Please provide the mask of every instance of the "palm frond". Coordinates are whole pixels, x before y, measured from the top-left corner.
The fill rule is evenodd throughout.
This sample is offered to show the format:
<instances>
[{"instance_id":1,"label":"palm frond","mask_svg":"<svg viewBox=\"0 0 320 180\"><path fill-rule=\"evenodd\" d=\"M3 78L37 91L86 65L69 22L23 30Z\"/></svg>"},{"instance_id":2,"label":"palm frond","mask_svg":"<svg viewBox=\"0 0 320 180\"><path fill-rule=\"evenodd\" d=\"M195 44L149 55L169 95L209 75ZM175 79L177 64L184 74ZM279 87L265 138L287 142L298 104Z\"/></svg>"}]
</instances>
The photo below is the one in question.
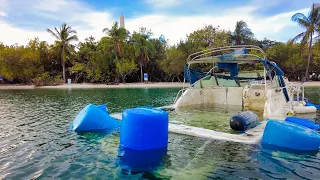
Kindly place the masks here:
<instances>
[{"instance_id":1,"label":"palm frond","mask_svg":"<svg viewBox=\"0 0 320 180\"><path fill-rule=\"evenodd\" d=\"M70 34L77 34L77 31L73 29L71 29L67 32Z\"/></svg>"},{"instance_id":2,"label":"palm frond","mask_svg":"<svg viewBox=\"0 0 320 180\"><path fill-rule=\"evenodd\" d=\"M62 38L61 33L61 27L59 32L58 29L55 27L56 34L59 36L59 39L62 39L61 36Z\"/></svg>"},{"instance_id":3,"label":"palm frond","mask_svg":"<svg viewBox=\"0 0 320 180\"><path fill-rule=\"evenodd\" d=\"M314 41L315 41L319 40L320 36L320 35L318 35L314 37L313 40Z\"/></svg>"},{"instance_id":4,"label":"palm frond","mask_svg":"<svg viewBox=\"0 0 320 180\"><path fill-rule=\"evenodd\" d=\"M301 44L304 45L308 43L310 35L311 34L307 31L306 33L305 31L305 37L304 35L301 41Z\"/></svg>"},{"instance_id":5,"label":"palm frond","mask_svg":"<svg viewBox=\"0 0 320 180\"><path fill-rule=\"evenodd\" d=\"M296 21L300 27L307 29L311 27L311 23L302 19L299 19Z\"/></svg>"},{"instance_id":6,"label":"palm frond","mask_svg":"<svg viewBox=\"0 0 320 180\"><path fill-rule=\"evenodd\" d=\"M110 31L109 28L105 28L101 31L104 33L108 33Z\"/></svg>"},{"instance_id":7,"label":"palm frond","mask_svg":"<svg viewBox=\"0 0 320 180\"><path fill-rule=\"evenodd\" d=\"M68 42L73 41L78 41L78 39L77 35L73 35L69 37L64 41Z\"/></svg>"},{"instance_id":8,"label":"palm frond","mask_svg":"<svg viewBox=\"0 0 320 180\"><path fill-rule=\"evenodd\" d=\"M297 41L304 38L306 34L306 32L303 32L297 35L297 36L292 39L292 41L296 42Z\"/></svg>"},{"instance_id":9,"label":"palm frond","mask_svg":"<svg viewBox=\"0 0 320 180\"><path fill-rule=\"evenodd\" d=\"M293 22L297 22L301 19L305 21L310 23L310 20L303 14L301 13L298 13L294 14L291 18L291 19Z\"/></svg>"},{"instance_id":10,"label":"palm frond","mask_svg":"<svg viewBox=\"0 0 320 180\"><path fill-rule=\"evenodd\" d=\"M60 39L58 35L51 30L49 29L47 29L47 33L48 32L57 39Z\"/></svg>"}]
</instances>

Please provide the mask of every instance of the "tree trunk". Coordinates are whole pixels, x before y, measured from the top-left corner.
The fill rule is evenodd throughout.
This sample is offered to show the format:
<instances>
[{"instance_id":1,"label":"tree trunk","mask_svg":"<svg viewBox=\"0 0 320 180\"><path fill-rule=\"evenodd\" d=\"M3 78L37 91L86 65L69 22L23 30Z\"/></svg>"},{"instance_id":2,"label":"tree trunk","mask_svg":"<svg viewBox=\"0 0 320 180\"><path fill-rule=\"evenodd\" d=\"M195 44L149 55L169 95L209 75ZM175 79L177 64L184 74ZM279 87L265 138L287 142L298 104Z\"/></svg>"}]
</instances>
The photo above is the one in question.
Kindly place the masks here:
<instances>
[{"instance_id":1,"label":"tree trunk","mask_svg":"<svg viewBox=\"0 0 320 180\"><path fill-rule=\"evenodd\" d=\"M126 81L125 78L126 80L126 75L123 75L122 77L124 85L125 83L126 85Z\"/></svg>"},{"instance_id":2,"label":"tree trunk","mask_svg":"<svg viewBox=\"0 0 320 180\"><path fill-rule=\"evenodd\" d=\"M114 53L116 61L117 62L118 62L117 49L117 45L115 43L114 48Z\"/></svg>"},{"instance_id":3,"label":"tree trunk","mask_svg":"<svg viewBox=\"0 0 320 180\"><path fill-rule=\"evenodd\" d=\"M141 82L143 82L143 74L142 63L140 61L140 71L141 75L140 73L141 77Z\"/></svg>"},{"instance_id":4,"label":"tree trunk","mask_svg":"<svg viewBox=\"0 0 320 180\"><path fill-rule=\"evenodd\" d=\"M308 48L308 55L307 66L305 76L307 81L308 79L309 81L309 67L311 58L311 54L312 42L312 32L311 35Z\"/></svg>"},{"instance_id":5,"label":"tree trunk","mask_svg":"<svg viewBox=\"0 0 320 180\"><path fill-rule=\"evenodd\" d=\"M61 62L62 66L63 76L64 83L66 83L65 68L65 63L64 50L64 46L62 47L61 58Z\"/></svg>"},{"instance_id":6,"label":"tree trunk","mask_svg":"<svg viewBox=\"0 0 320 180\"><path fill-rule=\"evenodd\" d=\"M115 55L116 62L118 62L118 58L116 50L114 53Z\"/></svg>"}]
</instances>

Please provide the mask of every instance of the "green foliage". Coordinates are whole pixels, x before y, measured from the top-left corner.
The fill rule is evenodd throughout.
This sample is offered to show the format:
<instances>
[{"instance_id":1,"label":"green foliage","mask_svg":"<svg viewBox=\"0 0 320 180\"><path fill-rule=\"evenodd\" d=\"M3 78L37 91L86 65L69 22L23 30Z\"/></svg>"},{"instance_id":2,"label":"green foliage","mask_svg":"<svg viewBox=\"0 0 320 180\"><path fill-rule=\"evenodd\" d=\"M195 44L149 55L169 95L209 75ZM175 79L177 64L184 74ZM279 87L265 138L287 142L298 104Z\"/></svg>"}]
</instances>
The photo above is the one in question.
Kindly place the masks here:
<instances>
[{"instance_id":1,"label":"green foliage","mask_svg":"<svg viewBox=\"0 0 320 180\"><path fill-rule=\"evenodd\" d=\"M110 29L106 28L102 30L107 34L98 41L91 36L74 46L70 42L78 40L75 30L65 24L58 29L46 30L56 38L56 43L49 44L36 38L29 41L27 46L19 46L17 45L7 46L0 42L0 74L4 79L13 81L19 83L29 83L33 82L37 85L53 85L66 82L61 80L61 74L65 80L65 71L68 70L68 78L72 78L74 82L109 83L119 82L120 77L123 82L137 82L143 79L143 72L148 73L152 81L182 81L184 66L189 55L198 51L221 46L229 46L235 44L253 44L258 46L266 51L268 59L277 63L284 72L287 77L297 80L301 76L310 62L310 71L320 73L320 41L314 41L307 47L305 42L310 42L311 37L318 33L319 28L316 19L310 20L310 17L319 17L314 15L318 7L313 6L310 16L304 16L298 13L293 18L298 24L302 24L306 31L294 39L302 38L302 43L281 43L267 39L259 40L255 39L247 24L243 21L237 22L234 32L227 31L211 25L207 25L189 34L185 40L182 40L174 46L169 46L163 36L160 38L152 38L153 34L151 30L143 28L131 35L126 29L119 27L116 21ZM241 70L263 69L262 65L256 66L240 67ZM251 50L250 53L262 57L261 53Z\"/></svg>"},{"instance_id":2,"label":"green foliage","mask_svg":"<svg viewBox=\"0 0 320 180\"><path fill-rule=\"evenodd\" d=\"M231 33L225 30L221 30L217 27L213 27L212 25L206 25L206 26L200 29L195 31L188 36L187 41L189 46L191 45L197 49L197 51L205 48L212 47L218 47L225 46L229 44L230 34Z\"/></svg>"},{"instance_id":3,"label":"green foliage","mask_svg":"<svg viewBox=\"0 0 320 180\"><path fill-rule=\"evenodd\" d=\"M135 71L137 71L138 70L137 65L134 60L133 58L132 60L126 59L122 59L116 63L117 74L118 72L121 75L123 82L126 82L126 76L129 75Z\"/></svg>"},{"instance_id":4,"label":"green foliage","mask_svg":"<svg viewBox=\"0 0 320 180\"><path fill-rule=\"evenodd\" d=\"M136 59L137 59L140 66L140 77L141 83L143 80L143 66L145 66L149 60L149 59L155 55L155 50L153 45L148 39L152 34L152 32L147 30L145 29L147 28L140 28L140 31L138 32L134 32L131 39L134 48L135 54Z\"/></svg>"},{"instance_id":5,"label":"green foliage","mask_svg":"<svg viewBox=\"0 0 320 180\"><path fill-rule=\"evenodd\" d=\"M118 23L116 20L111 28L112 29L104 28L102 31L107 34L109 38L111 38L114 49L113 49L116 60L118 59L118 56L122 56L121 49L121 43L125 41L125 40L129 35L131 33L124 28L118 27Z\"/></svg>"},{"instance_id":6,"label":"green foliage","mask_svg":"<svg viewBox=\"0 0 320 180\"><path fill-rule=\"evenodd\" d=\"M30 82L32 78L33 78L39 73L43 70L43 66L41 64L40 59L40 55L38 50L30 48L31 47L17 46L2 46L1 50L0 51L0 73L3 77L3 78L11 80L15 79L19 79L21 82L26 83Z\"/></svg>"},{"instance_id":7,"label":"green foliage","mask_svg":"<svg viewBox=\"0 0 320 180\"><path fill-rule=\"evenodd\" d=\"M33 79L34 84L37 86L47 86L60 85L64 83L62 80L61 76L49 76L51 75L47 72L46 72L42 74L40 74Z\"/></svg>"},{"instance_id":8,"label":"green foliage","mask_svg":"<svg viewBox=\"0 0 320 180\"><path fill-rule=\"evenodd\" d=\"M237 22L236 23L235 29L231 36L232 42L234 44L239 45L246 44L250 44L250 42L252 39L254 34L252 32L250 28L249 30L247 23L243 21L242 20Z\"/></svg>"},{"instance_id":9,"label":"green foliage","mask_svg":"<svg viewBox=\"0 0 320 180\"><path fill-rule=\"evenodd\" d=\"M295 37L294 37L292 41L296 41L300 39L301 39L301 44L303 45L308 44L308 54L307 65L305 73L305 77L309 78L309 69L312 53L312 44L316 34L318 35L317 38L320 36L320 27L319 29L320 23L320 8L319 4L313 4L307 17L305 15L301 13L297 13L292 16L292 21L296 22L299 26L305 29L305 31L299 34Z\"/></svg>"},{"instance_id":10,"label":"green foliage","mask_svg":"<svg viewBox=\"0 0 320 180\"><path fill-rule=\"evenodd\" d=\"M66 59L68 59L66 56L71 54L74 50L72 45L70 45L70 42L74 41L78 41L77 32L65 23L63 23L59 30L56 28L55 27L55 31L48 29L47 30L48 34L49 33L56 38L56 42L55 42L59 50L59 53L61 57L61 62L63 74L63 80L66 81L65 68Z\"/></svg>"},{"instance_id":11,"label":"green foliage","mask_svg":"<svg viewBox=\"0 0 320 180\"><path fill-rule=\"evenodd\" d=\"M160 66L166 74L169 77L173 79L173 78L178 77L183 74L184 68L185 62L186 64L186 59L183 51L182 51L175 47L173 47L168 50L168 59L163 59L165 60L160 61Z\"/></svg>"},{"instance_id":12,"label":"green foliage","mask_svg":"<svg viewBox=\"0 0 320 180\"><path fill-rule=\"evenodd\" d=\"M92 51L92 56L87 63L85 70L86 74L87 74L86 79L90 82L107 82L116 81L115 62L114 57L112 52L113 46L112 41L111 39L107 37L103 37L98 43L95 51Z\"/></svg>"},{"instance_id":13,"label":"green foliage","mask_svg":"<svg viewBox=\"0 0 320 180\"><path fill-rule=\"evenodd\" d=\"M306 62L304 61L305 57L303 56L304 52L305 51L301 51L301 45L299 44L293 44L289 42L290 43L281 43L273 46L267 50L267 56L269 60L273 61L285 72L289 72L291 73L286 73L287 78L296 79L301 78L301 77L306 65Z\"/></svg>"},{"instance_id":14,"label":"green foliage","mask_svg":"<svg viewBox=\"0 0 320 180\"><path fill-rule=\"evenodd\" d=\"M86 65L82 63L76 62L70 69L69 67L69 71L71 75L75 75L75 79L74 82L78 82L79 78L84 77L85 73L85 71Z\"/></svg>"}]
</instances>

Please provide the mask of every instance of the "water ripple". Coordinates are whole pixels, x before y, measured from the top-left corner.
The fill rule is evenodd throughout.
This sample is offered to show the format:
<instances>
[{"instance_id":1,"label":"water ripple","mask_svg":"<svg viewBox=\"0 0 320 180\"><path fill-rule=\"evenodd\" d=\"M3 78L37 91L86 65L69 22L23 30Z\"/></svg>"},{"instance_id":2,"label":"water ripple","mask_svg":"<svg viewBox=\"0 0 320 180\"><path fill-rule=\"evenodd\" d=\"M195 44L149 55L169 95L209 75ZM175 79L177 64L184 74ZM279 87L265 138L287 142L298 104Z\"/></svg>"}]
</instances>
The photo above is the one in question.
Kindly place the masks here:
<instances>
[{"instance_id":1,"label":"water ripple","mask_svg":"<svg viewBox=\"0 0 320 180\"><path fill-rule=\"evenodd\" d=\"M300 155L265 149L257 145L252 146L221 141L216 141L173 134L169 134L169 142L167 154L163 156L161 166L152 172L131 171L123 168L119 165L118 149L119 145L119 130L103 133L76 133L69 130L70 124L77 113L88 103L99 104L106 103L110 112L118 112L126 108L145 105L162 106L171 103L179 89L89 89L85 90L0 90L0 179L158 179L255 179L317 179L320 175L320 153ZM311 99L317 101L320 93L320 89L305 89ZM224 117L233 111L224 111L220 113L211 114L217 119ZM200 119L194 123L201 123ZM201 124L206 126L211 124Z\"/></svg>"}]
</instances>

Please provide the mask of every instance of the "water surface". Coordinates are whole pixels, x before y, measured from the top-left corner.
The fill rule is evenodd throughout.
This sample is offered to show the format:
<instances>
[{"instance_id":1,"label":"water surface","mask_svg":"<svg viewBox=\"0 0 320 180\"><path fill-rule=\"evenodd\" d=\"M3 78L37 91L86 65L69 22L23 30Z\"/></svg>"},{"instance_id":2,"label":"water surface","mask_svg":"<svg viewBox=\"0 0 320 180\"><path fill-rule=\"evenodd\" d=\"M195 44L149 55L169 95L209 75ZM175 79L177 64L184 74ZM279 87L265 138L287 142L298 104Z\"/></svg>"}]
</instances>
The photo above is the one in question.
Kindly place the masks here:
<instances>
[{"instance_id":1,"label":"water surface","mask_svg":"<svg viewBox=\"0 0 320 180\"><path fill-rule=\"evenodd\" d=\"M100 133L76 133L69 130L69 126L77 113L88 103L99 104L106 103L110 112L119 112L126 108L149 105L154 106L163 106L171 103L179 89L174 88L162 89L133 89L100 89L54 90L43 89L27 90L0 90L0 179L30 179L34 178L43 179L157 179L215 179L219 178L235 179L242 178L281 179L285 178L294 179L316 179L320 177L320 153L314 154L297 154L290 152L284 152L276 150L265 149L259 145L245 145L237 143L210 140L174 134L169 134L169 143L167 153L162 158L161 166L151 172L141 171L132 171L119 165L118 149L119 145L119 131ZM320 104L320 88L307 88L306 95L315 103ZM213 114L217 117L226 117L225 109L220 113ZM192 122L199 126L200 121ZM229 110L227 116L233 112Z\"/></svg>"}]
</instances>

